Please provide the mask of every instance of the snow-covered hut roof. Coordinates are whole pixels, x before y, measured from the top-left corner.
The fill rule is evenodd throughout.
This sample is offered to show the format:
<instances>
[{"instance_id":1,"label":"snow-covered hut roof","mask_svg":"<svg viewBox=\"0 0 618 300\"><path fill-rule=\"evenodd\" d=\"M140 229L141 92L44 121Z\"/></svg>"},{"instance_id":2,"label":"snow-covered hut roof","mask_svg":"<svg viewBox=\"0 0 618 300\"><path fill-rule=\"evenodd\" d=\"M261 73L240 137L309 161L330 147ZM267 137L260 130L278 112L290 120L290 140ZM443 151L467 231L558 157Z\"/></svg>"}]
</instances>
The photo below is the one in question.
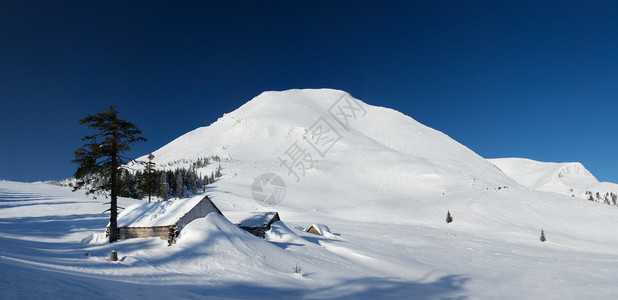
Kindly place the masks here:
<instances>
[{"instance_id":1,"label":"snow-covered hut roof","mask_svg":"<svg viewBox=\"0 0 618 300\"><path fill-rule=\"evenodd\" d=\"M279 220L278 212L225 212L224 215L231 222L236 225L243 227L260 228L267 227L274 222Z\"/></svg>"},{"instance_id":2,"label":"snow-covered hut roof","mask_svg":"<svg viewBox=\"0 0 618 300\"><path fill-rule=\"evenodd\" d=\"M118 227L149 227L168 226L173 225L204 199L209 199L203 195L199 195L191 198L167 201L148 203L130 205L118 215Z\"/></svg>"}]
</instances>

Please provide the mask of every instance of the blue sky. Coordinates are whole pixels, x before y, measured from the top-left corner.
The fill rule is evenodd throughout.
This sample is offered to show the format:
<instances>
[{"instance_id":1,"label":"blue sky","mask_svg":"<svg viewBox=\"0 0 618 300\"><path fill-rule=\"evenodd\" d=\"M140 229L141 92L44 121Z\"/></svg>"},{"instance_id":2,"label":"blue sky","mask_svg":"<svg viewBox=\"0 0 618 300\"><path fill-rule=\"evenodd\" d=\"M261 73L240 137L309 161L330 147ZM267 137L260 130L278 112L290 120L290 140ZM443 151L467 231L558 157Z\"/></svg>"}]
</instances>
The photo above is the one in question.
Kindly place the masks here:
<instances>
[{"instance_id":1,"label":"blue sky","mask_svg":"<svg viewBox=\"0 0 618 300\"><path fill-rule=\"evenodd\" d=\"M345 90L367 103L396 109L431 127L440 130L485 157L523 157L544 161L580 161L601 181L618 182L616 125L618 121L618 1L380 1L370 2L348 1L239 2L211 4L207 2L111 1L93 3L81 1L1 1L0 6L0 179L31 181L71 177L77 166L69 162L87 131L76 120L116 104L122 117L135 123L150 141L135 145L130 155L136 157L154 151L182 134L208 124L266 90L327 87Z\"/></svg>"}]
</instances>

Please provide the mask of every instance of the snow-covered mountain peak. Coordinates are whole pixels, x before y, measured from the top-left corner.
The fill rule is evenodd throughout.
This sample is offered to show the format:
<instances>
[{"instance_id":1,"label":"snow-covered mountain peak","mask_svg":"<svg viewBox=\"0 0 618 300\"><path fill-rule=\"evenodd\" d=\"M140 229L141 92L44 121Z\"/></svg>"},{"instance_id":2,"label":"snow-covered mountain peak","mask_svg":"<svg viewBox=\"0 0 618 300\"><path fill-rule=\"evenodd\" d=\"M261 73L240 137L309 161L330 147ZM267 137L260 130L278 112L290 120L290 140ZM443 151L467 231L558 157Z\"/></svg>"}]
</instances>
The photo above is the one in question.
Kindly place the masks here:
<instances>
[{"instance_id":1,"label":"snow-covered mountain peak","mask_svg":"<svg viewBox=\"0 0 618 300\"><path fill-rule=\"evenodd\" d=\"M224 117L235 118L252 118L257 119L261 118L285 120L289 117L293 120L297 121L308 114L312 117L317 113L321 113L332 105L338 100L344 98L353 99L347 92L331 89L293 89L282 91L269 91L263 92L234 111L224 115ZM361 105L365 104L359 100L355 99Z\"/></svg>"},{"instance_id":2,"label":"snow-covered mountain peak","mask_svg":"<svg viewBox=\"0 0 618 300\"><path fill-rule=\"evenodd\" d=\"M583 197L584 199L586 191L594 191L599 182L595 176L590 172L579 162L558 163L550 162L542 162L521 158L502 158L498 159L488 159L509 176L522 185L534 190L552 192L565 195Z\"/></svg>"},{"instance_id":3,"label":"snow-covered mountain peak","mask_svg":"<svg viewBox=\"0 0 618 300\"><path fill-rule=\"evenodd\" d=\"M557 171L557 177L564 179L562 180L568 184L575 185L580 185L593 184L598 183L597 178L590 172L579 162L572 162L568 163L564 163L562 167Z\"/></svg>"},{"instance_id":4,"label":"snow-covered mountain peak","mask_svg":"<svg viewBox=\"0 0 618 300\"><path fill-rule=\"evenodd\" d=\"M485 191L507 186L518 189L518 184L474 152L442 133L419 123L410 117L391 109L369 105L342 91L327 89L305 89L277 92L265 92L208 126L199 128L184 135L153 153L157 165L168 165L172 162L194 160L200 157L222 157L223 176L217 185L224 198L229 198L230 207L254 206L250 191L251 184L261 173L272 172L281 176L287 184L289 199L281 205L289 205L293 209L307 209L308 205L315 210L356 209L361 202L371 206L390 207L414 205L414 199L419 199L426 195L438 196L449 192L454 184ZM240 185L246 193L230 197L229 190L237 190ZM316 191L320 191L319 199L310 196ZM348 212L345 217L359 217ZM362 210L364 214L371 210Z\"/></svg>"},{"instance_id":5,"label":"snow-covered mountain peak","mask_svg":"<svg viewBox=\"0 0 618 300\"><path fill-rule=\"evenodd\" d=\"M360 100L354 99L346 92L330 89L295 89L293 90L264 92L244 104L234 111L225 114L215 122L208 126L198 128L182 136L160 149L154 152L157 163L162 164L184 159L189 160L199 157L215 155L226 158L233 157L237 159L244 159L247 154L253 159L259 159L263 151L259 150L265 146L239 149L235 146L261 143L268 140L270 148L279 148L286 147L283 143L292 136L297 138L302 136L311 125L320 117L328 114L328 109L338 101L352 100L358 106L366 106ZM265 159L273 158L270 152Z\"/></svg>"}]
</instances>

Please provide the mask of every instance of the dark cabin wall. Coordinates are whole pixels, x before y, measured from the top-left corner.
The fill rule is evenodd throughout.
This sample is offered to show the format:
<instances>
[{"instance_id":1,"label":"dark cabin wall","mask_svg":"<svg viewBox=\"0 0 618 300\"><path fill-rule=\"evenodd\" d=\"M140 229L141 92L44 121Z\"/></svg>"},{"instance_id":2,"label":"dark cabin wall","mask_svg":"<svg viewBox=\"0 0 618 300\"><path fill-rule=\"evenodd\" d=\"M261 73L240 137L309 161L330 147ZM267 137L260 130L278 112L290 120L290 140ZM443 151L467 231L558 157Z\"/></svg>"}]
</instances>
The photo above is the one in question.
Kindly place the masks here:
<instances>
[{"instance_id":1,"label":"dark cabin wall","mask_svg":"<svg viewBox=\"0 0 618 300\"><path fill-rule=\"evenodd\" d=\"M278 213L276 213L273 218L269 221L267 229L270 230L271 225L275 222L280 221L281 221L281 220Z\"/></svg>"},{"instance_id":2,"label":"dark cabin wall","mask_svg":"<svg viewBox=\"0 0 618 300\"><path fill-rule=\"evenodd\" d=\"M260 238L265 238L265 232L271 229L271 226L274 222L281 221L278 213L274 213L276 214L266 223L263 226L259 227L252 227L238 226L242 229L250 233L255 236L262 237Z\"/></svg>"},{"instance_id":3,"label":"dark cabin wall","mask_svg":"<svg viewBox=\"0 0 618 300\"><path fill-rule=\"evenodd\" d=\"M124 227L118 228L119 234L119 239L140 238L154 237L158 237L163 240L167 240L169 238L170 226L166 226L162 227L128 227L130 228Z\"/></svg>"},{"instance_id":4,"label":"dark cabin wall","mask_svg":"<svg viewBox=\"0 0 618 300\"><path fill-rule=\"evenodd\" d=\"M321 235L318 230L314 229L316 228L312 226L306 231L309 233L316 234L314 235L318 235L322 236Z\"/></svg>"}]
</instances>

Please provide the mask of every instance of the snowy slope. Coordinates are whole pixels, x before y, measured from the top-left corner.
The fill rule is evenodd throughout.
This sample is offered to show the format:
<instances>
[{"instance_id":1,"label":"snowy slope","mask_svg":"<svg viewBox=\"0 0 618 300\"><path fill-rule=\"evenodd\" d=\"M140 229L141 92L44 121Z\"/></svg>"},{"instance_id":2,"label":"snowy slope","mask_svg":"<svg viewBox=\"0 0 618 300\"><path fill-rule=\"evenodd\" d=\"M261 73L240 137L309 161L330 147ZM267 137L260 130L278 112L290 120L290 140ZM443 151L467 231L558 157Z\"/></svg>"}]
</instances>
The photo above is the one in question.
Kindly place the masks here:
<instances>
[{"instance_id":1,"label":"snowy slope","mask_svg":"<svg viewBox=\"0 0 618 300\"><path fill-rule=\"evenodd\" d=\"M617 295L613 283L618 267L610 262L617 260L618 236L613 229L618 218L618 211L592 202L528 191L491 191L464 198L463 194L428 199L418 207L425 211L450 209L455 221L447 226L443 214L417 221L415 225L399 225L345 220L332 217L324 219L334 234L322 238L295 229L309 224L291 216L285 223L277 222L264 240L243 232L224 219L212 214L188 225L172 248L158 238L125 240L110 245L101 239L108 218L100 213L104 200L94 200L58 187L0 181L0 198L3 208L0 212L0 270L6 275L0 283L0 299L29 298L65 299L79 297L98 299L172 298L249 299L291 298L332 299L382 298L397 299L437 299L467 297L478 299L552 299L613 298ZM113 264L106 259L111 249L118 251L122 261ZM539 228L545 229L548 243L538 243ZM298 263L302 268L302 275L294 274L293 269Z\"/></svg>"},{"instance_id":2,"label":"snowy slope","mask_svg":"<svg viewBox=\"0 0 618 300\"><path fill-rule=\"evenodd\" d=\"M278 211L281 218L262 239L250 235L213 213L186 226L173 247L158 238L124 240L108 245L102 235L108 220L102 213L104 199L95 200L60 187L0 181L0 269L5 276L0 280L0 298L95 298L319 299L615 299L618 295L613 282L618 273L618 232L618 210L601 204L556 194L527 189L472 151L443 134L390 109L363 104L341 91L322 89L264 93L209 126L196 129L154 152L157 164L172 168L200 157L220 156L224 175L209 188L208 195L223 212ZM252 184L260 174L268 172L279 174L287 184L284 201L273 207L263 207L252 199ZM315 159L298 179L278 160L295 144ZM314 124L328 124L338 133L336 142L325 138L313 149ZM321 237L302 231L315 223L331 232ZM121 260L113 264L106 259L111 249L117 250ZM547 243L539 243L540 230L545 232ZM453 223L445 223L446 212L451 211ZM123 207L136 202L122 198ZM345 121L337 112L343 111L348 117ZM296 266L303 268L300 274L293 272ZM357 110L341 108L342 103Z\"/></svg>"},{"instance_id":3,"label":"snowy slope","mask_svg":"<svg viewBox=\"0 0 618 300\"><path fill-rule=\"evenodd\" d=\"M578 197L587 199L586 191L589 191L595 194L598 192L601 194L614 193L618 194L618 185L612 183L600 182L579 162L565 163L541 162L528 159L518 158L488 159L506 174L522 185L533 190L552 192L564 195Z\"/></svg>"},{"instance_id":4,"label":"snowy slope","mask_svg":"<svg viewBox=\"0 0 618 300\"><path fill-rule=\"evenodd\" d=\"M357 220L361 218L368 220L377 219L388 222L409 222L410 218L391 213L402 210L415 210L419 200L429 196L447 194L452 184L474 185L479 189L495 189L502 186L519 188L515 182L481 157L441 132L431 129L396 111L366 104L341 91L322 89L318 90L292 90L280 92L265 92L231 113L226 114L210 126L199 128L184 135L153 153L157 164L166 165L175 161L191 161L199 157L218 156L227 160L222 162L224 177L218 184L213 200L225 210L251 211L262 208L252 200L250 186L261 173L274 172L283 178L287 186L286 199L277 209L289 209L291 213L305 213L309 210L336 213L339 217ZM320 153L310 146L306 132L322 117L341 138L324 153ZM305 162L306 166L313 165L296 177L281 165L279 158L287 158L285 152L295 144L311 155L313 163ZM348 118L349 126L344 127L329 112L330 107L348 100L361 110L356 112L356 119ZM376 210L383 210L382 214L376 214Z\"/></svg>"}]
</instances>

